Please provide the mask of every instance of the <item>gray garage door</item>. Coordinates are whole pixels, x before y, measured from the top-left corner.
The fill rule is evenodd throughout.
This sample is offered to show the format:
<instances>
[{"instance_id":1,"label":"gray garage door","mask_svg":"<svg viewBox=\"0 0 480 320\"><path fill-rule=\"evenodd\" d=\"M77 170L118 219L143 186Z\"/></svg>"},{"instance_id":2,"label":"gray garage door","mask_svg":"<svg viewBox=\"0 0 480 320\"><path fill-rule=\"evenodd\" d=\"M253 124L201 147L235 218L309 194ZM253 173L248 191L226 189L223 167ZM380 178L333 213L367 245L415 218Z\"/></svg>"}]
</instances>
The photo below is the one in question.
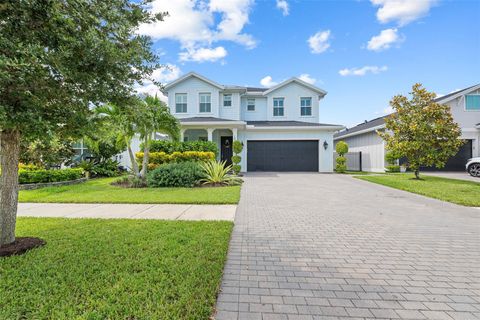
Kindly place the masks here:
<instances>
[{"instance_id":1,"label":"gray garage door","mask_svg":"<svg viewBox=\"0 0 480 320\"><path fill-rule=\"evenodd\" d=\"M300 141L247 141L247 171L318 171L318 148L319 144L318 140Z\"/></svg>"}]
</instances>

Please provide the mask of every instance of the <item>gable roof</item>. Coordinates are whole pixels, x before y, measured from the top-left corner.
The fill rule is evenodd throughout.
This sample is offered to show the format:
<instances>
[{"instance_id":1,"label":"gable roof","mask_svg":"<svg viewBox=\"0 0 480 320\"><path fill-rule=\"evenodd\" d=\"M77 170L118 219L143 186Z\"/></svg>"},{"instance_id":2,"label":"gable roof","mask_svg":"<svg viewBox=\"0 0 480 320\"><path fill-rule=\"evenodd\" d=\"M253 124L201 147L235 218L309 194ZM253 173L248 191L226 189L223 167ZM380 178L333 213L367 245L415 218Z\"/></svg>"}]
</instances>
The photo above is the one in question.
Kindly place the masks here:
<instances>
[{"instance_id":1,"label":"gable roof","mask_svg":"<svg viewBox=\"0 0 480 320\"><path fill-rule=\"evenodd\" d=\"M201 75L194 72L190 72L186 74L171 82L166 85L165 84L164 90L166 90L166 91L179 83L184 81L190 78L194 77L212 85L213 86L218 88L222 90L225 89L225 86L219 84Z\"/></svg>"},{"instance_id":2,"label":"gable roof","mask_svg":"<svg viewBox=\"0 0 480 320\"><path fill-rule=\"evenodd\" d=\"M371 121L366 121L351 128L348 128L342 131L338 132L334 135L334 139L337 139L368 132L383 128L385 125L385 118L392 114L389 114L384 116L370 120ZM480 83L448 94L434 99L435 102L443 104L453 100L463 95L476 90L480 89Z\"/></svg>"},{"instance_id":3,"label":"gable roof","mask_svg":"<svg viewBox=\"0 0 480 320\"><path fill-rule=\"evenodd\" d=\"M277 85L272 87L267 90L263 92L263 95L266 95L276 90L289 84L293 82L295 82L303 86L308 88L313 91L317 92L319 95L324 96L328 93L327 92L319 88L300 79L295 77L293 77L289 79L285 81L284 81Z\"/></svg>"}]
</instances>

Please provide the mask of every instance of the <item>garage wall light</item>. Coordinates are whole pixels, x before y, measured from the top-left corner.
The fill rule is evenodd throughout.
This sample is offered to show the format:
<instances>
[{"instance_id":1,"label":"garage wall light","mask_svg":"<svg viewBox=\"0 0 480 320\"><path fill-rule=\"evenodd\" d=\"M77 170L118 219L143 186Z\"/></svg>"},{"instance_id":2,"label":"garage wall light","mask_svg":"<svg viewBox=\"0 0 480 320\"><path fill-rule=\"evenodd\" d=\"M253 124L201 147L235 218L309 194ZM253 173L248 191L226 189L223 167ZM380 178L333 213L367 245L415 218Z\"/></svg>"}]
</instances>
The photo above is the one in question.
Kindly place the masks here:
<instances>
[{"instance_id":1,"label":"garage wall light","mask_svg":"<svg viewBox=\"0 0 480 320\"><path fill-rule=\"evenodd\" d=\"M328 148L328 144L326 140L325 140L323 144L323 146L325 150Z\"/></svg>"}]
</instances>

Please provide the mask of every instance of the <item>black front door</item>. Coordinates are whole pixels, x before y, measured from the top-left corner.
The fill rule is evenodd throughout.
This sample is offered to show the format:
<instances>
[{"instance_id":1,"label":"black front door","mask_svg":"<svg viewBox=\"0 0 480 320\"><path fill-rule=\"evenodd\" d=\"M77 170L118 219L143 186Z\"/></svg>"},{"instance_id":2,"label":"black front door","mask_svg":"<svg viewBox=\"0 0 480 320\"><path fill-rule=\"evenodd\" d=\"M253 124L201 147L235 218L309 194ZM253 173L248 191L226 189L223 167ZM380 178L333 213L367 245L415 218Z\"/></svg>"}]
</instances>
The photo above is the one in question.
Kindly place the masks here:
<instances>
[{"instance_id":1,"label":"black front door","mask_svg":"<svg viewBox=\"0 0 480 320\"><path fill-rule=\"evenodd\" d=\"M231 165L232 164L232 160L231 159L233 155L232 145L233 141L233 137L229 136L230 137L221 137L221 161L225 161L227 165Z\"/></svg>"}]
</instances>

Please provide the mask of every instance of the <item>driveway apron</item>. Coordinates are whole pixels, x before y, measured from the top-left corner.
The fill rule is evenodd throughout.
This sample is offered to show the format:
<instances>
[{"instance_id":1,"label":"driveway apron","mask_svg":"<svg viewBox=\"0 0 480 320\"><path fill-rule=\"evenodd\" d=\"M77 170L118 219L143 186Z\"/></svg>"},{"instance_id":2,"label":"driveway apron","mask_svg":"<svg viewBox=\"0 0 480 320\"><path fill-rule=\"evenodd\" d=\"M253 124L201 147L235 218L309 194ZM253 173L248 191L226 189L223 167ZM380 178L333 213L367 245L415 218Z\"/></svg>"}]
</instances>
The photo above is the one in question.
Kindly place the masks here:
<instances>
[{"instance_id":1,"label":"driveway apron","mask_svg":"<svg viewBox=\"0 0 480 320\"><path fill-rule=\"evenodd\" d=\"M247 174L235 220L235 224L221 288L216 307L216 319L428 319L480 319L480 209L463 207L358 180L352 177L330 174L282 173Z\"/></svg>"}]
</instances>

